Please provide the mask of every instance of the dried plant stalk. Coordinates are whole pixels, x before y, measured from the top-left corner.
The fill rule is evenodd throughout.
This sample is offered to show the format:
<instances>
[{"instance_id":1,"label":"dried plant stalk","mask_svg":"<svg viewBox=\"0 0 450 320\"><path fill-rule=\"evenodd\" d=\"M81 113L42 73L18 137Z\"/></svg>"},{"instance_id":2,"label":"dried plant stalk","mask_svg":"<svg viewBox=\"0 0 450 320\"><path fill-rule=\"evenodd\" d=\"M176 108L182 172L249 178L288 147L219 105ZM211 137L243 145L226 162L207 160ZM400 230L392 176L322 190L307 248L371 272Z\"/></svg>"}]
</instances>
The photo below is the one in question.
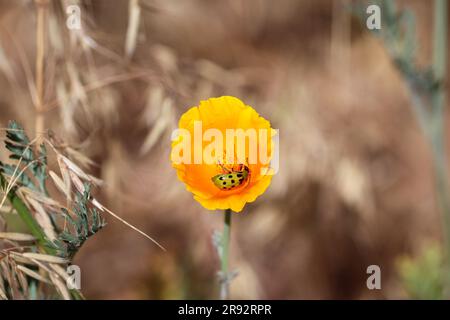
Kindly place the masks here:
<instances>
[{"instance_id":1,"label":"dried plant stalk","mask_svg":"<svg viewBox=\"0 0 450 320\"><path fill-rule=\"evenodd\" d=\"M45 41L46 33L45 28L46 22L46 18L48 7L48 0L34 0L37 8L36 42L36 61L35 70L36 92L36 118L35 123L36 137L40 137L45 128L44 115L44 69L45 47Z\"/></svg>"},{"instance_id":2,"label":"dried plant stalk","mask_svg":"<svg viewBox=\"0 0 450 320\"><path fill-rule=\"evenodd\" d=\"M125 44L125 50L126 60L130 60L134 52L136 47L139 27L141 8L140 10L139 0L129 0L129 18Z\"/></svg>"}]
</instances>

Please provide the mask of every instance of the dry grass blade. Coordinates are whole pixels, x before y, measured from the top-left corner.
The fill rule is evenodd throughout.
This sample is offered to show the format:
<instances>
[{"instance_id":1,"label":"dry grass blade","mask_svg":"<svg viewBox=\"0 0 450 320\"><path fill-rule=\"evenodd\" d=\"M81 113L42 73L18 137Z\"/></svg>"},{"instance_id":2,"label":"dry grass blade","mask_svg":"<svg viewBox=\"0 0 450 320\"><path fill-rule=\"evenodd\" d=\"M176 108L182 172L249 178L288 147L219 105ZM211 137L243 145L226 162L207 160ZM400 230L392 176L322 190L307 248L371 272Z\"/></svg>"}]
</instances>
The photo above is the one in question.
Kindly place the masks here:
<instances>
[{"instance_id":1,"label":"dry grass blade","mask_svg":"<svg viewBox=\"0 0 450 320\"><path fill-rule=\"evenodd\" d=\"M61 207L60 203L57 201L40 193L34 191L26 187L23 187L18 190L18 193L24 201L28 201L31 198L35 200L44 205L52 207L57 208Z\"/></svg>"},{"instance_id":2,"label":"dry grass blade","mask_svg":"<svg viewBox=\"0 0 450 320\"><path fill-rule=\"evenodd\" d=\"M27 200L35 210L37 212L36 219L43 229L46 235L50 240L54 240L57 238L56 233L53 226L49 216L44 208L41 203L30 197L27 197Z\"/></svg>"},{"instance_id":3,"label":"dry grass blade","mask_svg":"<svg viewBox=\"0 0 450 320\"><path fill-rule=\"evenodd\" d=\"M37 239L31 235L27 234L18 233L6 232L0 232L0 239L6 239L14 241L34 241Z\"/></svg>"},{"instance_id":4,"label":"dry grass blade","mask_svg":"<svg viewBox=\"0 0 450 320\"><path fill-rule=\"evenodd\" d=\"M82 181L79 176L74 173L71 171L69 171L69 174L72 182L79 193L83 194L85 190L84 185Z\"/></svg>"},{"instance_id":5,"label":"dry grass blade","mask_svg":"<svg viewBox=\"0 0 450 320\"><path fill-rule=\"evenodd\" d=\"M81 164L83 167L88 168L92 166L95 166L96 164L94 161L85 155L70 147L66 147L65 150L70 157L70 158L74 159L77 163Z\"/></svg>"},{"instance_id":6,"label":"dry grass blade","mask_svg":"<svg viewBox=\"0 0 450 320\"><path fill-rule=\"evenodd\" d=\"M102 211L105 211L124 224L132 229L145 237L150 240L155 244L161 249L166 252L166 249L159 243L154 239L136 227L132 225L120 217L118 216L107 208L100 204L97 200L93 199L93 204Z\"/></svg>"},{"instance_id":7,"label":"dry grass blade","mask_svg":"<svg viewBox=\"0 0 450 320\"><path fill-rule=\"evenodd\" d=\"M6 300L8 299L5 291L5 281L4 281L2 273L0 273L0 299L2 300Z\"/></svg>"},{"instance_id":8,"label":"dry grass blade","mask_svg":"<svg viewBox=\"0 0 450 320\"><path fill-rule=\"evenodd\" d=\"M81 45L82 45L84 50L89 51L90 48L106 58L110 59L117 62L122 63L123 61L123 57L117 54L113 51L106 47L101 45L94 39L88 35L84 33L80 33L79 32Z\"/></svg>"},{"instance_id":9,"label":"dry grass blade","mask_svg":"<svg viewBox=\"0 0 450 320\"><path fill-rule=\"evenodd\" d=\"M96 185L100 185L102 182L101 180L90 175L85 173L82 169L75 164L66 157L58 153L57 157L63 161L70 171L71 174L72 172L82 179Z\"/></svg>"},{"instance_id":10,"label":"dry grass blade","mask_svg":"<svg viewBox=\"0 0 450 320\"><path fill-rule=\"evenodd\" d=\"M39 260L34 259L30 259L33 263L37 265L41 270L45 270L49 274L53 272L53 270L52 270L48 267L42 262L37 261Z\"/></svg>"},{"instance_id":11,"label":"dry grass blade","mask_svg":"<svg viewBox=\"0 0 450 320\"><path fill-rule=\"evenodd\" d=\"M33 261L27 258L23 257L21 253L15 252L10 252L10 256L14 261L18 263L30 265L35 264Z\"/></svg>"},{"instance_id":12,"label":"dry grass blade","mask_svg":"<svg viewBox=\"0 0 450 320\"><path fill-rule=\"evenodd\" d=\"M15 281L15 277L12 273L12 270L10 269L8 261L2 260L0 263L0 273L8 284L9 286L9 291L12 299L16 298L15 297L15 293L17 292L17 282Z\"/></svg>"},{"instance_id":13,"label":"dry grass blade","mask_svg":"<svg viewBox=\"0 0 450 320\"><path fill-rule=\"evenodd\" d=\"M72 187L70 175L70 172L67 166L61 157L57 157L57 161L59 166L62 177L65 187L66 188L71 192L68 193L71 193Z\"/></svg>"},{"instance_id":14,"label":"dry grass blade","mask_svg":"<svg viewBox=\"0 0 450 320\"><path fill-rule=\"evenodd\" d=\"M47 279L40 275L34 271L24 266L18 264L17 269L29 276L41 282L48 283L46 284L51 284L51 282Z\"/></svg>"},{"instance_id":15,"label":"dry grass blade","mask_svg":"<svg viewBox=\"0 0 450 320\"><path fill-rule=\"evenodd\" d=\"M13 295L13 299L22 299L24 298L21 292L20 288L20 284L18 276L17 264L13 261L11 260L9 263L9 267L10 271L9 276L9 284L11 288L11 294Z\"/></svg>"},{"instance_id":16,"label":"dry grass blade","mask_svg":"<svg viewBox=\"0 0 450 320\"><path fill-rule=\"evenodd\" d=\"M17 277L20 287L22 288L23 292L28 292L28 282L26 277L23 272L19 272L17 273Z\"/></svg>"},{"instance_id":17,"label":"dry grass blade","mask_svg":"<svg viewBox=\"0 0 450 320\"><path fill-rule=\"evenodd\" d=\"M13 72L13 68L8 59L0 42L0 71L4 74L5 74L8 79L13 79L11 80L15 81L15 73Z\"/></svg>"},{"instance_id":18,"label":"dry grass blade","mask_svg":"<svg viewBox=\"0 0 450 320\"><path fill-rule=\"evenodd\" d=\"M68 185L54 172L51 170L49 171L49 175L55 184L58 189L65 195L68 200L71 200L70 185L71 184Z\"/></svg>"},{"instance_id":19,"label":"dry grass blade","mask_svg":"<svg viewBox=\"0 0 450 320\"><path fill-rule=\"evenodd\" d=\"M50 255L36 253L32 253L29 252L21 254L25 257L31 259L35 259L41 261L58 264L67 264L69 261L66 259Z\"/></svg>"},{"instance_id":20,"label":"dry grass blade","mask_svg":"<svg viewBox=\"0 0 450 320\"><path fill-rule=\"evenodd\" d=\"M130 60L135 50L137 42L139 27L141 9L139 4L139 0L129 0L129 18L125 44L125 50L126 60Z\"/></svg>"},{"instance_id":21,"label":"dry grass blade","mask_svg":"<svg viewBox=\"0 0 450 320\"><path fill-rule=\"evenodd\" d=\"M2 288L0 288L0 299L3 300L8 300L8 299L5 292L4 292Z\"/></svg>"},{"instance_id":22,"label":"dry grass blade","mask_svg":"<svg viewBox=\"0 0 450 320\"><path fill-rule=\"evenodd\" d=\"M152 129L146 138L141 148L141 154L144 154L150 151L167 128L170 124L172 120L172 102L167 96L163 101L161 105L161 113L158 119L154 125Z\"/></svg>"},{"instance_id":23,"label":"dry grass blade","mask_svg":"<svg viewBox=\"0 0 450 320\"><path fill-rule=\"evenodd\" d=\"M50 276L51 281L54 285L58 291L65 300L71 300L71 297L66 285L61 281L62 280L52 273L49 273L49 278Z\"/></svg>"},{"instance_id":24,"label":"dry grass blade","mask_svg":"<svg viewBox=\"0 0 450 320\"><path fill-rule=\"evenodd\" d=\"M61 267L61 266L57 264L52 264L51 262L50 266L60 277L66 281L70 278L69 277L66 270Z\"/></svg>"},{"instance_id":25,"label":"dry grass blade","mask_svg":"<svg viewBox=\"0 0 450 320\"><path fill-rule=\"evenodd\" d=\"M66 157L60 154L57 155L59 161L60 158L68 168L70 170L78 176L83 179L87 181L90 181L90 178L88 174L87 174L80 168Z\"/></svg>"}]
</instances>

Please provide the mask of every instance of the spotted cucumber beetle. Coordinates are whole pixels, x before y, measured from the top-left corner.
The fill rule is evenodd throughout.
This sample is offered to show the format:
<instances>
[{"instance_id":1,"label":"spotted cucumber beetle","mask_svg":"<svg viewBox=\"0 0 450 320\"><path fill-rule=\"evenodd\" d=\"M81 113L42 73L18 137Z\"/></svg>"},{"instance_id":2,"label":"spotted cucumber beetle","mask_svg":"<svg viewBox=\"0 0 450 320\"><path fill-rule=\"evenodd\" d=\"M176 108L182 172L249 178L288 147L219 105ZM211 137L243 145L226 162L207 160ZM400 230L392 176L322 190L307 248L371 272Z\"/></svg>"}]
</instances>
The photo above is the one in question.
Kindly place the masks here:
<instances>
[{"instance_id":1,"label":"spotted cucumber beetle","mask_svg":"<svg viewBox=\"0 0 450 320\"><path fill-rule=\"evenodd\" d=\"M231 170L227 168L221 164L219 164L224 171L224 173L213 176L211 179L215 186L223 191L232 190L240 186L249 181L250 175L250 171L247 165L240 164L238 170Z\"/></svg>"}]
</instances>

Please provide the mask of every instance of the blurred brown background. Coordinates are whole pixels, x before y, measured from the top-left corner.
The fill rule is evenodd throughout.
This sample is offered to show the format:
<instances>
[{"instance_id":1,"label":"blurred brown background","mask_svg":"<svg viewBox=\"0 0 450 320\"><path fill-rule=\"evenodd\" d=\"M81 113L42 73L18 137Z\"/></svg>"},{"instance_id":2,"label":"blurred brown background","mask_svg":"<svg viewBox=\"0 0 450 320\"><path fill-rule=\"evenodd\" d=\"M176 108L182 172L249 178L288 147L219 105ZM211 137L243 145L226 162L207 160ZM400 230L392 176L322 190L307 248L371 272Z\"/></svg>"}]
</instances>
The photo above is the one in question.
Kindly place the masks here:
<instances>
[{"instance_id":1,"label":"blurred brown background","mask_svg":"<svg viewBox=\"0 0 450 320\"><path fill-rule=\"evenodd\" d=\"M136 299L217 298L216 270L220 266L211 239L214 230L221 230L222 213L209 213L197 203L178 180L169 160L170 136L181 114L201 100L213 96L234 95L253 107L280 131L280 170L266 193L233 218L231 267L240 273L231 286L232 298L302 299L307 298L402 298L406 296L398 277L396 262L403 255L416 255L423 246L441 238L440 216L436 208L428 147L414 117L404 83L386 53L383 46L348 9L349 1L266 0L192 1L147 1L106 0L56 1L48 2L45 68L45 129L50 128L97 163L91 172L104 180L105 186L95 192L108 207L161 242L168 250L163 252L145 238L108 216L108 226L87 242L74 260L82 269L82 290L89 299ZM0 0L0 127L5 127L8 120L17 119L31 134L35 129L36 114L32 99L35 53L36 5L34 1ZM419 64L430 60L431 1L398 1L400 6L413 10L417 20ZM76 3L81 9L82 31L67 29L65 7ZM382 290L368 290L366 268L373 264L380 265L382 273Z\"/></svg>"}]
</instances>

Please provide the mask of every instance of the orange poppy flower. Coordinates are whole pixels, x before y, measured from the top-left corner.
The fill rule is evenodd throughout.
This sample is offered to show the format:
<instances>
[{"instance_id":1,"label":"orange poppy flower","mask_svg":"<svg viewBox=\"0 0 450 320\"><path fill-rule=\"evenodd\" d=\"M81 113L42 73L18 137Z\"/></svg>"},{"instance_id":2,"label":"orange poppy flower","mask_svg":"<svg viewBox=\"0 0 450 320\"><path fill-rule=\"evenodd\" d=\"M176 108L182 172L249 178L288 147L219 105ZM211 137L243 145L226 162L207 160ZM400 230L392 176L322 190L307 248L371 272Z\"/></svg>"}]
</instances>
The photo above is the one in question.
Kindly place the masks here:
<instances>
[{"instance_id":1,"label":"orange poppy flower","mask_svg":"<svg viewBox=\"0 0 450 320\"><path fill-rule=\"evenodd\" d=\"M269 121L263 118L251 107L246 105L236 97L224 96L217 98L211 98L205 101L201 101L199 106L191 108L180 117L178 134L173 138L171 158L172 164L177 171L178 178L185 183L187 189L202 206L209 210L222 209L229 209L240 213L247 202L252 202L266 190L270 184L272 177L272 172L269 167L273 149L272 135L276 132L271 127Z\"/></svg>"}]
</instances>

